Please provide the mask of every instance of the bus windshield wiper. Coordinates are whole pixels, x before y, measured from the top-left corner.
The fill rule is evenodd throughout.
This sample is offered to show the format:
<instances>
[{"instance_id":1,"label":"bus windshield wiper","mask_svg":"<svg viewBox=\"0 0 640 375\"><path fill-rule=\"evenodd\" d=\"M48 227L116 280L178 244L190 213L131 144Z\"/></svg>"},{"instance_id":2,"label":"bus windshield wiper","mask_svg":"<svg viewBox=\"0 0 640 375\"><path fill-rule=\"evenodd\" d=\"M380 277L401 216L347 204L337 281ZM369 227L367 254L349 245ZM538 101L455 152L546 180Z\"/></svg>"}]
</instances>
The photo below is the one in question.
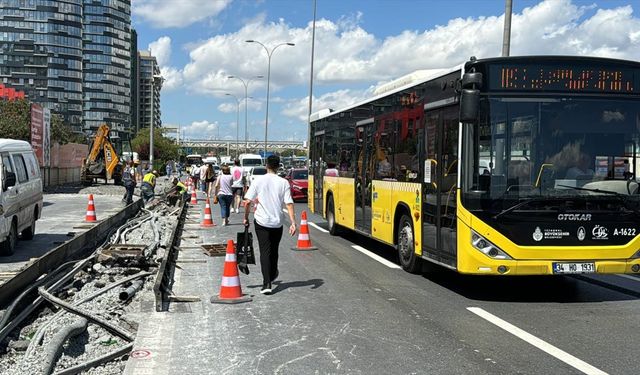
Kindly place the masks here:
<instances>
[{"instance_id":1,"label":"bus windshield wiper","mask_svg":"<svg viewBox=\"0 0 640 375\"><path fill-rule=\"evenodd\" d=\"M497 214L492 218L497 219L501 216L511 212L532 202L537 201L543 201L548 199L548 197L532 197L524 200L508 208L503 210Z\"/></svg>"},{"instance_id":2,"label":"bus windshield wiper","mask_svg":"<svg viewBox=\"0 0 640 375\"><path fill-rule=\"evenodd\" d=\"M626 204L631 196L614 191L598 189L596 188L588 188L565 185L560 184L556 186L572 189L580 191L585 191L601 193L608 194L612 195L620 199L625 209L629 209L638 215L640 215L640 210L636 207L631 207Z\"/></svg>"}]
</instances>

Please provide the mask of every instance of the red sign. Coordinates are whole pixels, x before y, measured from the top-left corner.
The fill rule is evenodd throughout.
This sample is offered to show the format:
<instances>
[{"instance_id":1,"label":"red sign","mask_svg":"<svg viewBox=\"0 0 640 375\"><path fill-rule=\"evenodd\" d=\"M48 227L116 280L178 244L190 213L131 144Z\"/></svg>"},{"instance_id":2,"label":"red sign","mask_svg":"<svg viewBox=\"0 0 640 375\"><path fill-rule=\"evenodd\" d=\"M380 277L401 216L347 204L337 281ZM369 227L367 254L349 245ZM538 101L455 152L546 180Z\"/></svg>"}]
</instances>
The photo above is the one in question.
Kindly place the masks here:
<instances>
[{"instance_id":1,"label":"red sign","mask_svg":"<svg viewBox=\"0 0 640 375\"><path fill-rule=\"evenodd\" d=\"M44 112L42 107L35 103L31 103L31 145L34 150L36 157L39 162L40 166L44 166Z\"/></svg>"}]
</instances>

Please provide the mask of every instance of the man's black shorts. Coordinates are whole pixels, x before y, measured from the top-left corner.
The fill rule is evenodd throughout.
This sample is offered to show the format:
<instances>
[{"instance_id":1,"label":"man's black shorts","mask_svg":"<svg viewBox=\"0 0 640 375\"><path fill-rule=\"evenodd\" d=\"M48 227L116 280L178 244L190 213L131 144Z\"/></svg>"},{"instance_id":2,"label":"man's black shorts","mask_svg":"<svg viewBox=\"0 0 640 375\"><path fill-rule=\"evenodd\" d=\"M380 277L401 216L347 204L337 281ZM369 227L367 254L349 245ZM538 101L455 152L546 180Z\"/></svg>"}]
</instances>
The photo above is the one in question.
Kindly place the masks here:
<instances>
[{"instance_id":1,"label":"man's black shorts","mask_svg":"<svg viewBox=\"0 0 640 375\"><path fill-rule=\"evenodd\" d=\"M233 195L240 195L242 198L243 194L243 191L244 189L240 187L241 188L232 188L232 191Z\"/></svg>"}]
</instances>

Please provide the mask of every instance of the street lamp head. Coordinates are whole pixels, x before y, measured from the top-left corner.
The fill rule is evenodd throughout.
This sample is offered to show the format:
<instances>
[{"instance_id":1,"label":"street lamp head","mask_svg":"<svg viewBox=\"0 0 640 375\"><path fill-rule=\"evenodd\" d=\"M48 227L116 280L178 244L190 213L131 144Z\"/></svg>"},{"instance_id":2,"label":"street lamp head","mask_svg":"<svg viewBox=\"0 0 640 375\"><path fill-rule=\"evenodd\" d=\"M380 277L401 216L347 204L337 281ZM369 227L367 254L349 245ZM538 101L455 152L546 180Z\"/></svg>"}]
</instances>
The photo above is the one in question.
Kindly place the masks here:
<instances>
[{"instance_id":1,"label":"street lamp head","mask_svg":"<svg viewBox=\"0 0 640 375\"><path fill-rule=\"evenodd\" d=\"M237 78L233 75L226 76L228 77L226 78L230 79Z\"/></svg>"},{"instance_id":2,"label":"street lamp head","mask_svg":"<svg viewBox=\"0 0 640 375\"><path fill-rule=\"evenodd\" d=\"M263 75L258 75L254 77L260 79L263 78L265 77Z\"/></svg>"},{"instance_id":3,"label":"street lamp head","mask_svg":"<svg viewBox=\"0 0 640 375\"><path fill-rule=\"evenodd\" d=\"M250 43L252 43L256 41L249 39L251 40L245 40L245 42Z\"/></svg>"},{"instance_id":4,"label":"street lamp head","mask_svg":"<svg viewBox=\"0 0 640 375\"><path fill-rule=\"evenodd\" d=\"M293 43L285 43L290 46L295 46L295 44Z\"/></svg>"}]
</instances>

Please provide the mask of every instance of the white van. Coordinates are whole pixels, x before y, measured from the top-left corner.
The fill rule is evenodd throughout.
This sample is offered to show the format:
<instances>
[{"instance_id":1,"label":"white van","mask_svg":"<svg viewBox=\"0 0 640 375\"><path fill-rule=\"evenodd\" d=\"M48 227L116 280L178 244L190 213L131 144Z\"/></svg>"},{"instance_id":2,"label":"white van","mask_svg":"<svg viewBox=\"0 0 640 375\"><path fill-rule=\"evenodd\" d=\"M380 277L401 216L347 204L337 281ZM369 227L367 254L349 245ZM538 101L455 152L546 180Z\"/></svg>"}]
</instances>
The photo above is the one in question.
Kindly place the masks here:
<instances>
[{"instance_id":1,"label":"white van","mask_svg":"<svg viewBox=\"0 0 640 375\"><path fill-rule=\"evenodd\" d=\"M243 169L243 173L244 173L246 177L253 167L257 166L261 166L263 165L261 156L257 154L240 154L239 157L240 165Z\"/></svg>"},{"instance_id":2,"label":"white van","mask_svg":"<svg viewBox=\"0 0 640 375\"><path fill-rule=\"evenodd\" d=\"M1 185L0 198L0 255L9 255L13 254L19 234L21 234L21 239L31 240L35 233L36 220L40 218L43 203L42 184L39 165L30 144L24 141L9 139L0 139L0 181Z\"/></svg>"}]
</instances>

